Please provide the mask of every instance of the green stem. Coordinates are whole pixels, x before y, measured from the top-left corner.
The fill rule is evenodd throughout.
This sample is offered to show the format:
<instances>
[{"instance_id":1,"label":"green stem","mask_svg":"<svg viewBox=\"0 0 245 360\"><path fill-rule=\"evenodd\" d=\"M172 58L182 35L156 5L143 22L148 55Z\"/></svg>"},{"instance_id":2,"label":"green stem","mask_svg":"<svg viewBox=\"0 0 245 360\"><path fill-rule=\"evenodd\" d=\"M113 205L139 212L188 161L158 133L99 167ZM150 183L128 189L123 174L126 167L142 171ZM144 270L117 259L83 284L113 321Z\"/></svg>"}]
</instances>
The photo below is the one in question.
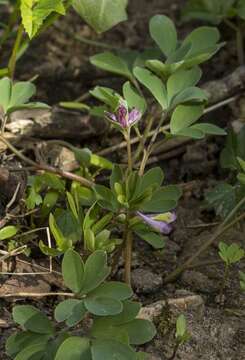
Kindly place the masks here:
<instances>
[{"instance_id":1,"label":"green stem","mask_svg":"<svg viewBox=\"0 0 245 360\"><path fill-rule=\"evenodd\" d=\"M174 349L173 354L168 360L174 360L175 359L180 345L179 342L177 342Z\"/></svg>"},{"instance_id":2,"label":"green stem","mask_svg":"<svg viewBox=\"0 0 245 360\"><path fill-rule=\"evenodd\" d=\"M140 136L138 133L137 135L140 140L137 148L135 152L134 158L134 162L138 159L140 155L144 150L145 144L148 137L149 132L150 132L154 121L154 117L152 116L150 116L150 117L146 119L146 127L144 131L143 136Z\"/></svg>"},{"instance_id":3,"label":"green stem","mask_svg":"<svg viewBox=\"0 0 245 360\"><path fill-rule=\"evenodd\" d=\"M128 227L128 222L127 225L125 227L125 254L124 252L125 258L125 272L124 277L125 283L127 283L130 287L131 283L131 275L132 259L132 255L133 239L132 232Z\"/></svg>"},{"instance_id":4,"label":"green stem","mask_svg":"<svg viewBox=\"0 0 245 360\"><path fill-rule=\"evenodd\" d=\"M162 114L162 116L157 127L154 131L152 135L152 137L149 144L147 148L144 152L143 158L140 167L139 174L141 177L144 173L145 168L148 160L154 148L154 144L160 131L162 126L166 119L168 115L167 111Z\"/></svg>"},{"instance_id":5,"label":"green stem","mask_svg":"<svg viewBox=\"0 0 245 360\"><path fill-rule=\"evenodd\" d=\"M8 65L9 72L9 76L13 79L14 77L16 65L17 57L18 53L21 43L24 32L24 29L22 24L20 24L18 28L16 39L14 45L10 59Z\"/></svg>"},{"instance_id":6,"label":"green stem","mask_svg":"<svg viewBox=\"0 0 245 360\"><path fill-rule=\"evenodd\" d=\"M129 128L125 134L125 139L127 143L127 149L128 165L128 171L131 172L132 172L133 167L132 154L131 143L130 134L130 130Z\"/></svg>"},{"instance_id":7,"label":"green stem","mask_svg":"<svg viewBox=\"0 0 245 360\"><path fill-rule=\"evenodd\" d=\"M217 238L218 238L230 228L234 225L240 221L245 218L245 214L244 212L239 216L237 218L230 222L230 221L237 212L245 203L245 196L235 207L220 225L217 229L216 231L210 239L202 245L196 253L192 256L183 264L178 267L164 279L165 284L166 283L171 282L177 279L183 271L190 267L193 262L205 251L212 245Z\"/></svg>"}]
</instances>

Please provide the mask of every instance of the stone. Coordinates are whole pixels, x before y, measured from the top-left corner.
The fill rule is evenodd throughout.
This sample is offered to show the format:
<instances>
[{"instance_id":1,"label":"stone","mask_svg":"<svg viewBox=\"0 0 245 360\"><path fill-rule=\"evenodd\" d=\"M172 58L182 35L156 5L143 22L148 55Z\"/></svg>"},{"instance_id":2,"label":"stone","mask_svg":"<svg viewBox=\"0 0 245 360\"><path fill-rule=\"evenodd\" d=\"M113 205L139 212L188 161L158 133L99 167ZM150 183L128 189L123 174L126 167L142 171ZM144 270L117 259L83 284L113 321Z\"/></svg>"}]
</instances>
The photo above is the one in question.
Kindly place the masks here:
<instances>
[{"instance_id":1,"label":"stone","mask_svg":"<svg viewBox=\"0 0 245 360\"><path fill-rule=\"evenodd\" d=\"M148 269L144 269L138 268L139 269L134 269L132 272L132 286L136 293L153 293L160 289L163 285L163 280L161 276L155 273Z\"/></svg>"}]
</instances>

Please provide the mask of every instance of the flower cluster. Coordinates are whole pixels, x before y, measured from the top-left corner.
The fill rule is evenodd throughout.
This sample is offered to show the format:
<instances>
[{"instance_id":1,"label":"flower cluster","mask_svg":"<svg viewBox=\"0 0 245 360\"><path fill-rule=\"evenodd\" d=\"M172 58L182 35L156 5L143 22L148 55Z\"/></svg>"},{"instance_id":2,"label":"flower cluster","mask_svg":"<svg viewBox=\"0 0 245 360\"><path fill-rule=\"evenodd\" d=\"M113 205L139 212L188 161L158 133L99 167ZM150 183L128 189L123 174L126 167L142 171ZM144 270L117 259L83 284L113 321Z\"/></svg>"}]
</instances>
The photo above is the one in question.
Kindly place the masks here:
<instances>
[{"instance_id":1,"label":"flower cluster","mask_svg":"<svg viewBox=\"0 0 245 360\"><path fill-rule=\"evenodd\" d=\"M134 125L141 119L142 115L140 111L135 108L134 108L130 111L129 111L127 102L122 99L119 101L119 105L115 113L105 112L106 117L115 124L118 124L121 128L126 129L127 129Z\"/></svg>"}]
</instances>

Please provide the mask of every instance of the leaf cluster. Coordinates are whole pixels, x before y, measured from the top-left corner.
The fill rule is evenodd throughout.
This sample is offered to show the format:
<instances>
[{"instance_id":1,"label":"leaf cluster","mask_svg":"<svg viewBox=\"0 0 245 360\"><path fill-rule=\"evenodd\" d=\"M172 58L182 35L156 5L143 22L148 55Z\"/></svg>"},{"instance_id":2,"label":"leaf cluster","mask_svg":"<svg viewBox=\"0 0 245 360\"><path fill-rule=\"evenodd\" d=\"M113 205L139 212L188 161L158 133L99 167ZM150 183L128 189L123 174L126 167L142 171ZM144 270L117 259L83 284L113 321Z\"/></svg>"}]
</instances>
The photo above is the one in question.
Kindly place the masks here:
<instances>
[{"instance_id":1,"label":"leaf cluster","mask_svg":"<svg viewBox=\"0 0 245 360\"><path fill-rule=\"evenodd\" d=\"M156 331L154 326L151 322L137 318L140 308L140 304L130 300L133 291L125 284L106 280L110 272L107 262L106 252L100 251L95 251L84 264L79 254L70 249L65 253L62 263L62 272L65 284L74 294L74 298L67 299L57 305L54 312L55 324L43 313L38 309L30 305L16 305L13 310L13 319L22 329L8 338L6 345L6 353L15 360L70 360L81 359L88 360L111 359L116 358L124 360L132 360L143 359L146 354L136 353L132 346L144 344L152 339L155 335ZM92 323L88 327L88 318ZM75 336L73 327L77 327Z\"/></svg>"}]
</instances>

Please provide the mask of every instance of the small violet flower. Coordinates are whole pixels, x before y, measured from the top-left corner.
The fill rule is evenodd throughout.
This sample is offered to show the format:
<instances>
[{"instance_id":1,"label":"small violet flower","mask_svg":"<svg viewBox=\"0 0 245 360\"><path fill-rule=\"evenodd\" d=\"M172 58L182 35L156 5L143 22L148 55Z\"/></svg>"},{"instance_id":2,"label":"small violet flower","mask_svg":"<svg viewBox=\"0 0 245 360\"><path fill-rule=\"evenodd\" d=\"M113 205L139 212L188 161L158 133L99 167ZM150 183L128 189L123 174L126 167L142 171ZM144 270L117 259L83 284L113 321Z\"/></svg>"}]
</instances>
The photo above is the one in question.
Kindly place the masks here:
<instances>
[{"instance_id":1,"label":"small violet flower","mask_svg":"<svg viewBox=\"0 0 245 360\"><path fill-rule=\"evenodd\" d=\"M140 212L137 212L137 215L147 224L155 230L163 234L168 234L172 231L172 227L171 223L173 223L177 218L176 213L174 212L168 212L163 214L153 215L146 215Z\"/></svg>"},{"instance_id":2,"label":"small violet flower","mask_svg":"<svg viewBox=\"0 0 245 360\"><path fill-rule=\"evenodd\" d=\"M124 129L126 129L134 125L141 119L142 115L140 111L135 108L133 108L129 113L127 102L123 100L120 100L119 105L116 111L116 113L105 112L105 114L109 120L119 125Z\"/></svg>"}]
</instances>

